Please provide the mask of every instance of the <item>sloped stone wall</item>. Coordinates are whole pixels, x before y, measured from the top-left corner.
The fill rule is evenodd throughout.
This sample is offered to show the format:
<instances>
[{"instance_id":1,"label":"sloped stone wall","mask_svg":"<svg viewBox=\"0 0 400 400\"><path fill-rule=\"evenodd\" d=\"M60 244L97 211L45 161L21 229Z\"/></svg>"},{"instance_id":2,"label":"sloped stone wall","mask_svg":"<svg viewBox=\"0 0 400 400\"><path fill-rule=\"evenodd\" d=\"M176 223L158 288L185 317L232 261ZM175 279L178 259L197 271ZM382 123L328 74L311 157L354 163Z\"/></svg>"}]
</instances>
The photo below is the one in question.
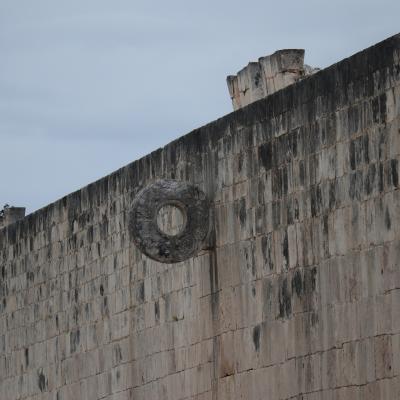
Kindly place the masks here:
<instances>
[{"instance_id":1,"label":"sloped stone wall","mask_svg":"<svg viewBox=\"0 0 400 400\"><path fill-rule=\"evenodd\" d=\"M325 70L205 126L0 231L0 399L54 399L61 400L94 399L202 399L391 399L400 397L400 196L399 191L400 117L400 36L394 36ZM199 186L209 197L214 225L208 244L196 256L177 264L165 264L150 260L136 248L128 230L130 209L137 193L158 178L182 180Z\"/></svg>"}]
</instances>

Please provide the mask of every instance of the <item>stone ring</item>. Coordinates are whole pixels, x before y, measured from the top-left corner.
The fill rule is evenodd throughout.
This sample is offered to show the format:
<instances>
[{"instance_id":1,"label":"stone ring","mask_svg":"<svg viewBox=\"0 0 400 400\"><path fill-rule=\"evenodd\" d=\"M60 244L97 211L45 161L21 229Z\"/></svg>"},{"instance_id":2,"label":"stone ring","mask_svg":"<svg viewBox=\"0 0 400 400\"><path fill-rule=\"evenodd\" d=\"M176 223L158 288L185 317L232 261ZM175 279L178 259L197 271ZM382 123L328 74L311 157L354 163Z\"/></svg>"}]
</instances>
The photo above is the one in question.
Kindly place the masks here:
<instances>
[{"instance_id":1,"label":"stone ring","mask_svg":"<svg viewBox=\"0 0 400 400\"><path fill-rule=\"evenodd\" d=\"M204 192L197 187L186 182L168 179L163 179L150 184L139 192L133 202L129 220L129 231L135 243L142 252L154 260L165 263L176 263L187 259L195 255L203 246L209 231L210 210L209 203ZM159 222L160 211L170 207L180 214L181 230L164 230Z\"/></svg>"}]
</instances>

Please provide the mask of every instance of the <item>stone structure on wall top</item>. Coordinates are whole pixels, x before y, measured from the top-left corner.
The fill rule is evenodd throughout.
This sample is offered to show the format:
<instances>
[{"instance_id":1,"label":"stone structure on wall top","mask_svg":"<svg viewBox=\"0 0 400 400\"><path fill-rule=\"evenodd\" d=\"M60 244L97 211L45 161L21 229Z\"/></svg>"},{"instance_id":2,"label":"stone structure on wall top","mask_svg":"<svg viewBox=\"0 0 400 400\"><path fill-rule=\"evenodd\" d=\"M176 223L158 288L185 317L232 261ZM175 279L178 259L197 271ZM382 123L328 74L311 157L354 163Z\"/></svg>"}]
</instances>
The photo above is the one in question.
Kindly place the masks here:
<instances>
[{"instance_id":1,"label":"stone structure on wall top","mask_svg":"<svg viewBox=\"0 0 400 400\"><path fill-rule=\"evenodd\" d=\"M251 62L235 75L231 75L227 77L227 83L234 111L238 109L265 97L296 82L297 81L318 71L318 68L313 68L304 64L304 57L305 51L302 49L286 49L277 51L271 55L259 58L257 62Z\"/></svg>"}]
</instances>

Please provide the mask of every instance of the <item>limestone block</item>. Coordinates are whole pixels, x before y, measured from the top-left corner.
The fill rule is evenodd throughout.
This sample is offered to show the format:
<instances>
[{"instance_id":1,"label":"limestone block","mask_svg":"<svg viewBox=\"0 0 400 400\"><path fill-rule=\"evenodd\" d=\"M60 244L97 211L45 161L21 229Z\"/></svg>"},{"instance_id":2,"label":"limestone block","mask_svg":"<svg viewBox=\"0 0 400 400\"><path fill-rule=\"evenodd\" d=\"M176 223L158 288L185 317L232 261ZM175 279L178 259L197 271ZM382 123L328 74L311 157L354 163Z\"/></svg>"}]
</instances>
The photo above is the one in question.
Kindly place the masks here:
<instances>
[{"instance_id":1,"label":"limestone block","mask_svg":"<svg viewBox=\"0 0 400 400\"><path fill-rule=\"evenodd\" d=\"M234 336L233 331L224 333L220 336L219 341L219 347L220 351L218 363L219 369L219 377L222 378L234 375L235 371L235 358Z\"/></svg>"},{"instance_id":2,"label":"limestone block","mask_svg":"<svg viewBox=\"0 0 400 400\"><path fill-rule=\"evenodd\" d=\"M375 360L375 364L376 378L380 379L393 376L393 364L392 341L392 337L388 335L383 335L374 338Z\"/></svg>"},{"instance_id":3,"label":"limestone block","mask_svg":"<svg viewBox=\"0 0 400 400\"><path fill-rule=\"evenodd\" d=\"M220 383L218 386L218 399L225 400L229 400L235 397L235 380L234 376L230 375L232 376L226 376L220 379Z\"/></svg>"}]
</instances>

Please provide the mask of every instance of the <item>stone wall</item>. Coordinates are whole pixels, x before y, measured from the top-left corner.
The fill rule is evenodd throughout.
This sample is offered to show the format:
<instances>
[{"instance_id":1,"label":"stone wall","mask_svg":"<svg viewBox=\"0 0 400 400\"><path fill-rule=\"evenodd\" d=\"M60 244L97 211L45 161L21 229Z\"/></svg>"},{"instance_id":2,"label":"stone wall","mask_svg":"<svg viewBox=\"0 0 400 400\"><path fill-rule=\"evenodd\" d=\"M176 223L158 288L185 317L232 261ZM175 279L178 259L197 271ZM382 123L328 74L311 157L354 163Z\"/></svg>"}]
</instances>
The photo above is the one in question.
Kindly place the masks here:
<instances>
[{"instance_id":1,"label":"stone wall","mask_svg":"<svg viewBox=\"0 0 400 400\"><path fill-rule=\"evenodd\" d=\"M232 399L398 399L400 395L400 199L398 167L400 148L400 38L399 34L299 82L201 128L98 181L0 230L0 399L49 399L56 400L101 399L125 400ZM128 228L132 204L138 192L157 178L170 178L198 185L210 198L213 226L208 245L188 260L170 265L154 261L142 254L134 244Z\"/></svg>"}]
</instances>

